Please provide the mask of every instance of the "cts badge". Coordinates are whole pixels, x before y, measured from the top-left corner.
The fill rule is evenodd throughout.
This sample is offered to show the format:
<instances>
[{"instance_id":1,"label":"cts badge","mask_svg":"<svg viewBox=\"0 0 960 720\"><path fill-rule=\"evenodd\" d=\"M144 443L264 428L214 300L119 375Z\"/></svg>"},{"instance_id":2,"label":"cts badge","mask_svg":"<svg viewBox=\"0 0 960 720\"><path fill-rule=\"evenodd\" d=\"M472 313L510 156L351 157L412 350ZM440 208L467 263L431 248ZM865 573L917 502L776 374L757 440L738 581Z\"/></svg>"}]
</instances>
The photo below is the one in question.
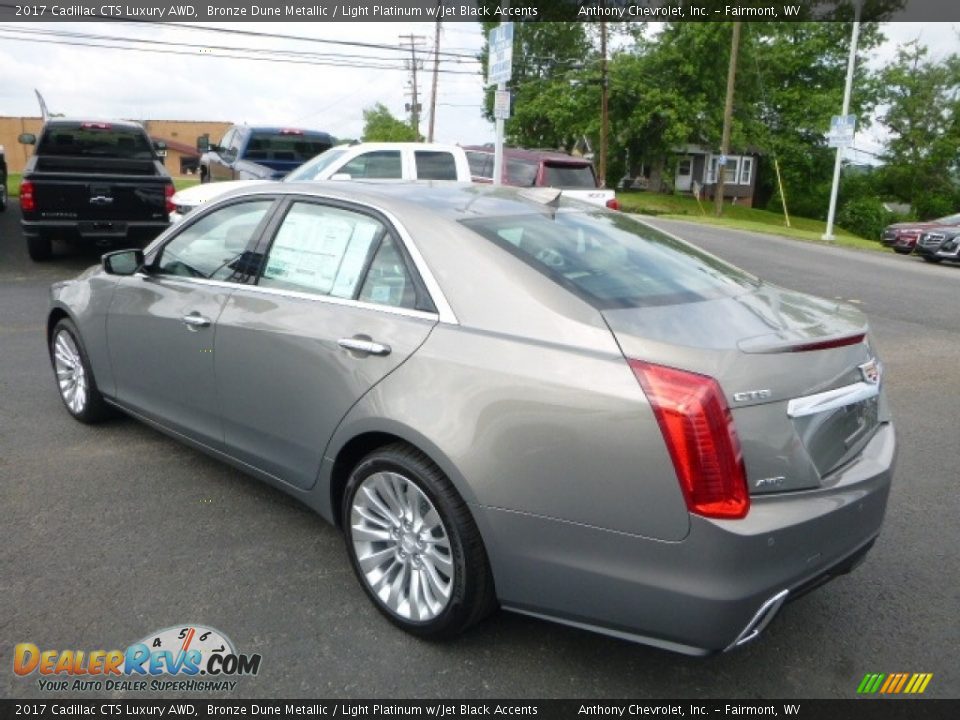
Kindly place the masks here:
<instances>
[{"instance_id":1,"label":"cts badge","mask_svg":"<svg viewBox=\"0 0 960 720\"><path fill-rule=\"evenodd\" d=\"M762 389L760 390L754 390L734 393L733 397L736 402L745 402L766 399L772 396L771 389Z\"/></svg>"}]
</instances>

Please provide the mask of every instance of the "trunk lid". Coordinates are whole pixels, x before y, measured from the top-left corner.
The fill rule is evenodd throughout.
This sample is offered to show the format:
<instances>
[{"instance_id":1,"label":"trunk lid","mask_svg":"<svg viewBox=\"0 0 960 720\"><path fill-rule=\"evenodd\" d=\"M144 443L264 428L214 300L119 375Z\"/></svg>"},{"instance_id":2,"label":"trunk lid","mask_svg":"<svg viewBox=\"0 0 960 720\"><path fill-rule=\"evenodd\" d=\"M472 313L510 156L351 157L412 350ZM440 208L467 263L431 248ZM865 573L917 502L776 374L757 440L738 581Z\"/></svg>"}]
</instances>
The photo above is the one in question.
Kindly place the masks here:
<instances>
[{"instance_id":1,"label":"trunk lid","mask_svg":"<svg viewBox=\"0 0 960 720\"><path fill-rule=\"evenodd\" d=\"M866 318L855 308L763 284L750 291L731 297L676 304L603 310L604 316L626 356L713 377L718 381L732 414L742 448L751 494L813 489L827 484L831 473L857 456L885 416L879 391L879 369L869 364L875 359L866 337Z\"/></svg>"}]
</instances>

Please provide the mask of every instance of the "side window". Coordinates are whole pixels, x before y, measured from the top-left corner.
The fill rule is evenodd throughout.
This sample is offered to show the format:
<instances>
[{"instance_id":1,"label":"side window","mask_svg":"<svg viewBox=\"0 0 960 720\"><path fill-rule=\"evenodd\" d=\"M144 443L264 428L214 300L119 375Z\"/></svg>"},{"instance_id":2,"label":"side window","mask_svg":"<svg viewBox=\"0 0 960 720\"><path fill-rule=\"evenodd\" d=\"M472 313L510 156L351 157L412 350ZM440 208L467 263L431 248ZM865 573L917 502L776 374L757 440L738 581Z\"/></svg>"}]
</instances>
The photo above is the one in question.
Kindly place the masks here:
<instances>
[{"instance_id":1,"label":"side window","mask_svg":"<svg viewBox=\"0 0 960 720\"><path fill-rule=\"evenodd\" d=\"M220 149L224 149L229 148L235 136L236 132L235 130L231 129L224 135L219 144Z\"/></svg>"},{"instance_id":2,"label":"side window","mask_svg":"<svg viewBox=\"0 0 960 720\"><path fill-rule=\"evenodd\" d=\"M493 173L493 157L490 153L471 151L466 151L466 154L470 168L471 176L475 178L492 179Z\"/></svg>"},{"instance_id":3,"label":"side window","mask_svg":"<svg viewBox=\"0 0 960 720\"><path fill-rule=\"evenodd\" d=\"M300 202L293 205L284 219L272 243L259 284L264 287L285 289L351 299L355 297L371 252L376 248L376 243L386 232L385 227L375 219L359 213L332 207Z\"/></svg>"},{"instance_id":4,"label":"side window","mask_svg":"<svg viewBox=\"0 0 960 720\"><path fill-rule=\"evenodd\" d=\"M370 266L358 299L366 302L410 309L416 309L416 290L402 257L392 238L385 236Z\"/></svg>"},{"instance_id":5,"label":"side window","mask_svg":"<svg viewBox=\"0 0 960 720\"><path fill-rule=\"evenodd\" d=\"M456 162L452 153L441 151L415 151L416 170L418 179L437 180L457 180Z\"/></svg>"},{"instance_id":6,"label":"side window","mask_svg":"<svg viewBox=\"0 0 960 720\"><path fill-rule=\"evenodd\" d=\"M243 282L258 272L261 258L247 249L258 227L272 205L273 200L258 200L226 206L189 225L164 246L154 264L155 272L166 275L239 282Z\"/></svg>"},{"instance_id":7,"label":"side window","mask_svg":"<svg viewBox=\"0 0 960 720\"><path fill-rule=\"evenodd\" d=\"M346 173L354 179L360 178L383 179L402 179L402 163L400 151L385 151L373 151L359 155L342 166L337 172Z\"/></svg>"}]
</instances>

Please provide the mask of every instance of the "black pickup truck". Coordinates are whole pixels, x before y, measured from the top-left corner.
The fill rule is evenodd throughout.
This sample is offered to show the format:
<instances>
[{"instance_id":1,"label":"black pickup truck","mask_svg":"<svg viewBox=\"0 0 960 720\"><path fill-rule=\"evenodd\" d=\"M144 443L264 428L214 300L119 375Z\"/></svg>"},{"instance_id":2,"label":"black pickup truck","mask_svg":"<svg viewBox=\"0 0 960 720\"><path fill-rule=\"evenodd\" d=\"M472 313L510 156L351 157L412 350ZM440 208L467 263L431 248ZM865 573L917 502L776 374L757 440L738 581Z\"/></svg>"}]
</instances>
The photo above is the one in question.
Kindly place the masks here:
<instances>
[{"instance_id":1,"label":"black pickup truck","mask_svg":"<svg viewBox=\"0 0 960 720\"><path fill-rule=\"evenodd\" d=\"M273 127L253 127L242 125L235 125L229 129L218 145L210 144L208 135L197 138L197 148L202 154L200 165L201 183L236 180L278 180L308 160L324 152L333 145L334 139L327 133L320 131Z\"/></svg>"},{"instance_id":2,"label":"black pickup truck","mask_svg":"<svg viewBox=\"0 0 960 720\"><path fill-rule=\"evenodd\" d=\"M45 122L39 138L26 132L19 141L37 147L24 171L20 188L21 221L30 257L37 262L51 257L52 240L95 244L99 246L148 242L168 226L174 188L171 178L157 155L162 146L152 142L140 124L126 121L88 121L56 118Z\"/></svg>"}]
</instances>

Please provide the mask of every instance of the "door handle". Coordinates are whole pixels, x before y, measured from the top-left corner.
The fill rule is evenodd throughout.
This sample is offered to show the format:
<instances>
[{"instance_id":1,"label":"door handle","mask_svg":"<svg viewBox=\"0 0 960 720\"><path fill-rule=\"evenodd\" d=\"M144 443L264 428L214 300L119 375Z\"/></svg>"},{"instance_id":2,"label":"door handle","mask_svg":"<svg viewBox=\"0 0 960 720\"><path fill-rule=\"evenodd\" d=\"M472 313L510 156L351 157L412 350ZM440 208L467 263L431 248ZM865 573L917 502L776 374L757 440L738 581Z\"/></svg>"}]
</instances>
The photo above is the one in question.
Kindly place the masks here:
<instances>
[{"instance_id":1,"label":"door handle","mask_svg":"<svg viewBox=\"0 0 960 720\"><path fill-rule=\"evenodd\" d=\"M391 348L389 345L378 343L371 340L367 340L358 338L342 338L338 340L338 344L342 347L349 350L365 354L383 356L390 354Z\"/></svg>"},{"instance_id":2,"label":"door handle","mask_svg":"<svg viewBox=\"0 0 960 720\"><path fill-rule=\"evenodd\" d=\"M197 314L190 314L182 317L181 319L190 329L208 327L211 323L210 319L204 316Z\"/></svg>"}]
</instances>

